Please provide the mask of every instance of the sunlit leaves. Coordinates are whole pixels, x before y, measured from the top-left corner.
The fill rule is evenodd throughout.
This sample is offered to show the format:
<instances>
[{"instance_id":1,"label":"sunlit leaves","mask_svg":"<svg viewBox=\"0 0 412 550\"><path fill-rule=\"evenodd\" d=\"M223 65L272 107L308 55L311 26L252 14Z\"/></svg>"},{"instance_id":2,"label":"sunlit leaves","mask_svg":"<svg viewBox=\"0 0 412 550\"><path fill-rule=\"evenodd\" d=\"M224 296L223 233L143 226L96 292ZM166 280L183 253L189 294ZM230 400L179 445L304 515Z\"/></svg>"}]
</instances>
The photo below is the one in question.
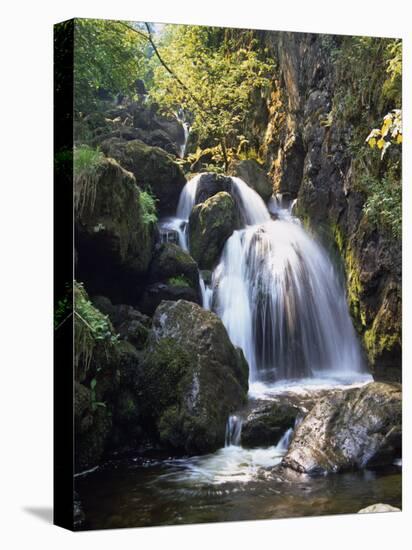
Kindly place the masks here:
<instances>
[{"instance_id":1,"label":"sunlit leaves","mask_svg":"<svg viewBox=\"0 0 412 550\"><path fill-rule=\"evenodd\" d=\"M94 19L75 19L74 73L75 91L75 104L76 110L81 110L90 105L95 93L99 88L107 90L114 95L118 93L132 94L134 83L147 69L147 41L120 22Z\"/></svg>"},{"instance_id":2,"label":"sunlit leaves","mask_svg":"<svg viewBox=\"0 0 412 550\"><path fill-rule=\"evenodd\" d=\"M372 149L376 147L382 151L381 158L383 158L386 151L391 144L401 144L403 136L402 133L402 111L399 109L395 109L385 115L382 125L380 129L375 128L370 133L365 140Z\"/></svg>"},{"instance_id":3,"label":"sunlit leaves","mask_svg":"<svg viewBox=\"0 0 412 550\"><path fill-rule=\"evenodd\" d=\"M219 28L192 26L179 26L167 25L158 46L161 56L179 79L185 83L187 89L183 88L176 79L154 60L154 87L151 94L164 110L175 110L182 108L193 116L192 127L201 138L214 138L217 142L223 139L234 138L248 111L253 90L267 86L273 71L271 59L260 60L257 49L237 47L224 29Z\"/></svg>"}]
</instances>

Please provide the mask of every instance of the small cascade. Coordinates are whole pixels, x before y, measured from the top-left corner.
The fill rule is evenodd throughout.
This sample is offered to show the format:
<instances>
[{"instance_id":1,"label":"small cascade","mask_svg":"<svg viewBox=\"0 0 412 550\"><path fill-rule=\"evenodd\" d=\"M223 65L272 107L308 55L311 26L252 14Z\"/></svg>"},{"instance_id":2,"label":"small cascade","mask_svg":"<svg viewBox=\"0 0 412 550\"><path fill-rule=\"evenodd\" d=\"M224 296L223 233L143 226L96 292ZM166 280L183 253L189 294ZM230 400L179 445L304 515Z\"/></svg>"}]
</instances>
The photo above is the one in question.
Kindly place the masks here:
<instances>
[{"instance_id":1,"label":"small cascade","mask_svg":"<svg viewBox=\"0 0 412 550\"><path fill-rule=\"evenodd\" d=\"M239 416L231 415L228 419L226 427L225 443L225 447L234 446L239 446L240 442L241 433L242 425L242 420Z\"/></svg>"},{"instance_id":2,"label":"small cascade","mask_svg":"<svg viewBox=\"0 0 412 550\"><path fill-rule=\"evenodd\" d=\"M158 226L160 238L160 242L164 243L167 242L172 242L179 245L182 248L187 251L188 247L186 231L187 222L188 221L173 217L167 217L169 218L164 218L159 221Z\"/></svg>"},{"instance_id":3,"label":"small cascade","mask_svg":"<svg viewBox=\"0 0 412 550\"><path fill-rule=\"evenodd\" d=\"M181 125L184 133L184 138L183 142L180 146L179 155L179 157L183 159L185 155L187 146L188 139L190 131L190 126L185 117L185 112L181 109L179 109L177 113L174 114Z\"/></svg>"},{"instance_id":4,"label":"small cascade","mask_svg":"<svg viewBox=\"0 0 412 550\"><path fill-rule=\"evenodd\" d=\"M199 284L201 292L202 302L202 307L206 310L210 310L212 309L213 297L213 290L212 286L206 283L200 271L199 273Z\"/></svg>"},{"instance_id":5,"label":"small cascade","mask_svg":"<svg viewBox=\"0 0 412 550\"><path fill-rule=\"evenodd\" d=\"M287 451L291 442L293 436L294 430L293 428L289 428L283 435L279 441L276 446L276 451L280 453L281 454L286 454Z\"/></svg>"}]
</instances>

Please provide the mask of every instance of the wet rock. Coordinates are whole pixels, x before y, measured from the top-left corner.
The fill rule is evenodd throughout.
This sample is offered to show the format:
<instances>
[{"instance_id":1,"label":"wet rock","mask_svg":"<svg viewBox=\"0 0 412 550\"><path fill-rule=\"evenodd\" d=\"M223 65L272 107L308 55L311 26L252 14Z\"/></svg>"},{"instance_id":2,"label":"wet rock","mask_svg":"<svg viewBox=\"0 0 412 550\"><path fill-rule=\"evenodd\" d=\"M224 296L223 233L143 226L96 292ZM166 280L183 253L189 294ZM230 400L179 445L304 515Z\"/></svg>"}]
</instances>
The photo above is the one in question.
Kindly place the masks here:
<instances>
[{"instance_id":1,"label":"wet rock","mask_svg":"<svg viewBox=\"0 0 412 550\"><path fill-rule=\"evenodd\" d=\"M157 283L147 286L140 301L139 306L144 313L148 315L152 315L163 300L173 301L184 300L198 304L202 302L198 291L193 288L183 280L176 278L176 280L171 279L173 284Z\"/></svg>"},{"instance_id":2,"label":"wet rock","mask_svg":"<svg viewBox=\"0 0 412 550\"><path fill-rule=\"evenodd\" d=\"M236 176L240 178L259 194L264 201L267 202L271 196L273 192L272 184L271 180L267 174L258 163L256 160L242 160L240 161L233 161L229 166L228 171L229 175Z\"/></svg>"},{"instance_id":3,"label":"wet rock","mask_svg":"<svg viewBox=\"0 0 412 550\"><path fill-rule=\"evenodd\" d=\"M232 345L223 324L215 314L187 301L180 300L176 302L163 302L157 309L153 318L153 327L150 333L144 360L144 392L141 396L147 418L147 424L152 425L162 446L178 453L194 454L211 452L224 445L226 420L230 414L246 402L248 383L248 367L243 354Z\"/></svg>"},{"instance_id":4,"label":"wet rock","mask_svg":"<svg viewBox=\"0 0 412 550\"><path fill-rule=\"evenodd\" d=\"M358 511L358 513L377 513L392 512L396 512L401 511L401 509L390 505L388 504L378 503L366 507Z\"/></svg>"},{"instance_id":5,"label":"wet rock","mask_svg":"<svg viewBox=\"0 0 412 550\"><path fill-rule=\"evenodd\" d=\"M138 349L142 349L145 343L151 322L149 317L130 305L124 304L113 304L107 297L101 296L95 296L92 300L93 304L103 313L109 316L114 326L115 330L121 338L130 342Z\"/></svg>"},{"instance_id":6,"label":"wet rock","mask_svg":"<svg viewBox=\"0 0 412 550\"><path fill-rule=\"evenodd\" d=\"M74 390L75 404L75 413L74 417L75 427L75 468L76 472L82 471L96 465L101 459L105 449L112 426L112 420L108 410L104 407L99 406L93 407L92 393L89 389L76 381Z\"/></svg>"},{"instance_id":7,"label":"wet rock","mask_svg":"<svg viewBox=\"0 0 412 550\"><path fill-rule=\"evenodd\" d=\"M375 382L356 389L352 389L323 398L316 403L296 430L288 451L282 462L283 466L302 473L319 474L362 468L368 465L384 465L392 463L395 458L401 454L401 386Z\"/></svg>"},{"instance_id":8,"label":"wet rock","mask_svg":"<svg viewBox=\"0 0 412 550\"><path fill-rule=\"evenodd\" d=\"M198 289L199 281L198 267L196 262L190 254L174 243L164 243L158 246L151 263L149 277L151 282L161 282L168 283L170 279L177 278L182 278L182 282L184 282L196 290Z\"/></svg>"},{"instance_id":9,"label":"wet rock","mask_svg":"<svg viewBox=\"0 0 412 550\"><path fill-rule=\"evenodd\" d=\"M213 173L203 173L200 178L198 182L196 194L195 199L195 205L203 202L217 193L224 191L230 194L232 190L232 182L231 178L219 174Z\"/></svg>"},{"instance_id":10,"label":"wet rock","mask_svg":"<svg viewBox=\"0 0 412 550\"><path fill-rule=\"evenodd\" d=\"M139 281L144 277L150 262L154 236L154 227L146 224L143 215L143 211L140 201L140 192L133 175L125 171L114 159L103 159L92 175L85 174L75 178L76 230L77 278L85 282L89 291L93 294L102 294L118 300L132 301L133 297L129 294L130 285L126 284L130 279Z\"/></svg>"},{"instance_id":11,"label":"wet rock","mask_svg":"<svg viewBox=\"0 0 412 550\"><path fill-rule=\"evenodd\" d=\"M191 253L201 269L212 270L220 258L221 252L226 241L230 236L239 226L239 220L235 203L231 196L226 192L219 192L206 200L205 202L196 205L193 209L189 219L189 240Z\"/></svg>"},{"instance_id":12,"label":"wet rock","mask_svg":"<svg viewBox=\"0 0 412 550\"><path fill-rule=\"evenodd\" d=\"M119 345L118 379L118 389L114 395L111 407L113 423L108 444L108 451L118 453L138 449L147 436L144 427L144 420L141 414L141 408L139 396L139 391L141 391L142 371L142 354L128 341L121 341Z\"/></svg>"},{"instance_id":13,"label":"wet rock","mask_svg":"<svg viewBox=\"0 0 412 550\"><path fill-rule=\"evenodd\" d=\"M138 186L153 193L158 200L157 207L161 215L175 214L180 193L186 182L184 175L179 165L164 150L157 147L152 147L138 140L125 141L117 138L113 138L103 142L100 147L106 155L115 159L127 170L134 174Z\"/></svg>"},{"instance_id":14,"label":"wet rock","mask_svg":"<svg viewBox=\"0 0 412 550\"><path fill-rule=\"evenodd\" d=\"M299 413L299 409L295 406L284 403L277 403L273 404L267 404L253 411L247 416L242 425L241 442L242 446L249 447L265 447L277 444L283 435L289 428L293 428L297 417Z\"/></svg>"}]
</instances>

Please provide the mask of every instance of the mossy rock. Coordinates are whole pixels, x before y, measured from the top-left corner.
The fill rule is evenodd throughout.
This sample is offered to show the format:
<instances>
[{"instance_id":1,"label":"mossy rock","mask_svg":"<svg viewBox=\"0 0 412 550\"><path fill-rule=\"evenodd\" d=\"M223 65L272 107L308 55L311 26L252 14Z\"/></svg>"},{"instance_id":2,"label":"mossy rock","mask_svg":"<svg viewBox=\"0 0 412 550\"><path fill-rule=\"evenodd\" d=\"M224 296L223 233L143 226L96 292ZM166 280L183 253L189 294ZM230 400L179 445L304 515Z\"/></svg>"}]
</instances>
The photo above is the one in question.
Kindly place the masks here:
<instances>
[{"instance_id":1,"label":"mossy rock","mask_svg":"<svg viewBox=\"0 0 412 550\"><path fill-rule=\"evenodd\" d=\"M239 225L239 219L235 203L230 194L226 192L220 192L207 199L204 203L196 205L193 209L189 219L189 240L191 253L201 269L212 270L218 261L225 242Z\"/></svg>"},{"instance_id":2,"label":"mossy rock","mask_svg":"<svg viewBox=\"0 0 412 550\"><path fill-rule=\"evenodd\" d=\"M152 192L158 201L157 206L161 215L174 214L176 210L180 194L186 182L183 172L180 167L169 154L159 147L152 147L139 140L133 140L125 141L117 138L113 138L103 142L100 147L106 155L115 159L127 170L133 174L139 187Z\"/></svg>"},{"instance_id":3,"label":"mossy rock","mask_svg":"<svg viewBox=\"0 0 412 550\"><path fill-rule=\"evenodd\" d=\"M250 187L259 194L262 199L266 202L269 200L273 192L272 183L271 179L265 171L259 164L258 162L253 159L234 161L229 165L228 174L239 177Z\"/></svg>"},{"instance_id":4,"label":"mossy rock","mask_svg":"<svg viewBox=\"0 0 412 550\"><path fill-rule=\"evenodd\" d=\"M136 284L131 285L130 281L139 281L144 277L149 265L154 241L154 224L146 223L140 199L140 191L132 174L124 170L115 160L103 158L91 173L81 174L75 180L76 222L77 278L84 281L91 293L107 295L116 301L135 301Z\"/></svg>"},{"instance_id":5,"label":"mossy rock","mask_svg":"<svg viewBox=\"0 0 412 550\"><path fill-rule=\"evenodd\" d=\"M174 243L164 243L157 247L150 266L149 278L151 282L162 282L167 283L172 278L180 277L185 279L193 289L197 290L199 285L199 280L198 267L196 262L190 254Z\"/></svg>"},{"instance_id":6,"label":"mossy rock","mask_svg":"<svg viewBox=\"0 0 412 550\"><path fill-rule=\"evenodd\" d=\"M195 199L195 204L198 204L204 202L209 198L218 193L223 191L231 194L233 185L232 184L232 179L229 177L211 172L206 172L201 174L198 182L197 187Z\"/></svg>"},{"instance_id":7,"label":"mossy rock","mask_svg":"<svg viewBox=\"0 0 412 550\"><path fill-rule=\"evenodd\" d=\"M76 382L74 393L75 415L75 468L76 472L84 470L97 465L103 456L112 426L112 421L110 411L105 407L93 407L92 395L90 390L83 385Z\"/></svg>"},{"instance_id":8,"label":"mossy rock","mask_svg":"<svg viewBox=\"0 0 412 550\"><path fill-rule=\"evenodd\" d=\"M242 353L233 346L221 321L214 313L203 310L200 306L181 300L176 302L162 302L155 313L143 364L144 379L141 397L147 422L153 426L160 444L165 448L177 453L197 454L211 452L224 445L227 417L245 403L247 397L248 381L248 366Z\"/></svg>"}]
</instances>

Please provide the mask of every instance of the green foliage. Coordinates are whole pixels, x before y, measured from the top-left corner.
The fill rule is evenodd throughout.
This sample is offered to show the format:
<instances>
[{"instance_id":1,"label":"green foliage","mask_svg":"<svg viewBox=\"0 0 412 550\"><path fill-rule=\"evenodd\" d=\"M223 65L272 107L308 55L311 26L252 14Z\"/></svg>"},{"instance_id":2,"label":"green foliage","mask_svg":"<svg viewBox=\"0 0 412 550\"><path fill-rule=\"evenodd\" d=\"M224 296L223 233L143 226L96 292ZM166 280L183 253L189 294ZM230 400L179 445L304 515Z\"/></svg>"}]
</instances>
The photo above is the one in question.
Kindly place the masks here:
<instances>
[{"instance_id":1,"label":"green foliage","mask_svg":"<svg viewBox=\"0 0 412 550\"><path fill-rule=\"evenodd\" d=\"M141 191L139 195L139 199L142 210L142 218L143 222L147 227L156 223L158 219L156 205L156 198L148 191Z\"/></svg>"},{"instance_id":2,"label":"green foliage","mask_svg":"<svg viewBox=\"0 0 412 550\"><path fill-rule=\"evenodd\" d=\"M96 102L96 91L102 89L114 95L118 93L128 94L133 97L135 80L145 75L147 68L147 57L151 54L146 40L131 29L127 28L122 22L118 21L91 19L76 19L74 31L74 70L75 108L76 112L90 110L90 106Z\"/></svg>"},{"instance_id":3,"label":"green foliage","mask_svg":"<svg viewBox=\"0 0 412 550\"><path fill-rule=\"evenodd\" d=\"M96 197L96 190L99 173L98 169L104 157L103 153L98 149L94 149L86 145L82 145L75 148L73 157L74 169L74 175L75 191L74 195L76 212L81 215L86 208L93 210Z\"/></svg>"},{"instance_id":4,"label":"green foliage","mask_svg":"<svg viewBox=\"0 0 412 550\"><path fill-rule=\"evenodd\" d=\"M85 290L83 284L74 281L74 305L75 327L75 342L74 346L75 352L75 364L77 369L81 360L85 373L89 368L95 348L100 342L106 348L115 345L119 342L119 336L114 334L108 317L95 308L88 298Z\"/></svg>"},{"instance_id":5,"label":"green foliage","mask_svg":"<svg viewBox=\"0 0 412 550\"><path fill-rule=\"evenodd\" d=\"M184 275L177 275L179 276L172 277L168 279L167 283L170 285L180 287L191 287L190 283Z\"/></svg>"},{"instance_id":6,"label":"green foliage","mask_svg":"<svg viewBox=\"0 0 412 550\"><path fill-rule=\"evenodd\" d=\"M393 111L386 114L384 118L381 128L377 128L373 129L365 140L373 150L374 146L382 150L381 159L383 159L386 151L391 144L396 144L401 145L403 136L402 129L402 111L399 109L394 109Z\"/></svg>"},{"instance_id":7,"label":"green foliage","mask_svg":"<svg viewBox=\"0 0 412 550\"><path fill-rule=\"evenodd\" d=\"M65 295L59 299L57 301L54 312L54 328L56 329L67 319L71 316L73 307L73 300L72 285L68 283L65 286Z\"/></svg>"},{"instance_id":8,"label":"green foliage","mask_svg":"<svg viewBox=\"0 0 412 550\"><path fill-rule=\"evenodd\" d=\"M110 323L107 315L103 315L100 311L96 309L93 305L85 296L84 292L79 292L75 294L75 313L77 316L91 332L95 340L107 340L113 343L118 343L118 336L113 335ZM82 283L77 283L77 286L83 289Z\"/></svg>"},{"instance_id":9,"label":"green foliage","mask_svg":"<svg viewBox=\"0 0 412 550\"><path fill-rule=\"evenodd\" d=\"M95 150L87 145L82 145L75 148L73 157L74 167L74 173L80 175L81 172L91 172L95 170L98 166L101 161L104 157L103 153L97 148Z\"/></svg>"},{"instance_id":10,"label":"green foliage","mask_svg":"<svg viewBox=\"0 0 412 550\"><path fill-rule=\"evenodd\" d=\"M371 222L384 226L390 231L395 238L401 238L402 228L402 190L400 180L390 174L382 177L381 179L365 175L362 181L363 186L367 191L368 197L364 206L364 210L365 214Z\"/></svg>"},{"instance_id":11,"label":"green foliage","mask_svg":"<svg viewBox=\"0 0 412 550\"><path fill-rule=\"evenodd\" d=\"M353 160L354 179L358 187L365 195L364 213L372 223L381 224L395 238L401 238L401 184L400 163L402 135L402 99L401 92L402 70L402 42L397 39L386 39L367 37L345 37L339 47L332 50L338 85L336 92L331 115L335 124L350 135L348 149Z\"/></svg>"},{"instance_id":12,"label":"green foliage","mask_svg":"<svg viewBox=\"0 0 412 550\"><path fill-rule=\"evenodd\" d=\"M228 162L228 148L237 149L242 138L241 129L251 106L252 95L255 90L268 87L273 69L273 64L264 51L264 61L260 56L254 40L248 37L247 45L239 44L239 37L245 31L228 31L224 29L211 27L167 25L163 33L158 48L162 58L170 69L171 73L153 57L154 69L154 86L152 94L156 102L166 111L182 108L193 116L192 129L202 139L214 139L216 144L220 145L224 163Z\"/></svg>"}]
</instances>

